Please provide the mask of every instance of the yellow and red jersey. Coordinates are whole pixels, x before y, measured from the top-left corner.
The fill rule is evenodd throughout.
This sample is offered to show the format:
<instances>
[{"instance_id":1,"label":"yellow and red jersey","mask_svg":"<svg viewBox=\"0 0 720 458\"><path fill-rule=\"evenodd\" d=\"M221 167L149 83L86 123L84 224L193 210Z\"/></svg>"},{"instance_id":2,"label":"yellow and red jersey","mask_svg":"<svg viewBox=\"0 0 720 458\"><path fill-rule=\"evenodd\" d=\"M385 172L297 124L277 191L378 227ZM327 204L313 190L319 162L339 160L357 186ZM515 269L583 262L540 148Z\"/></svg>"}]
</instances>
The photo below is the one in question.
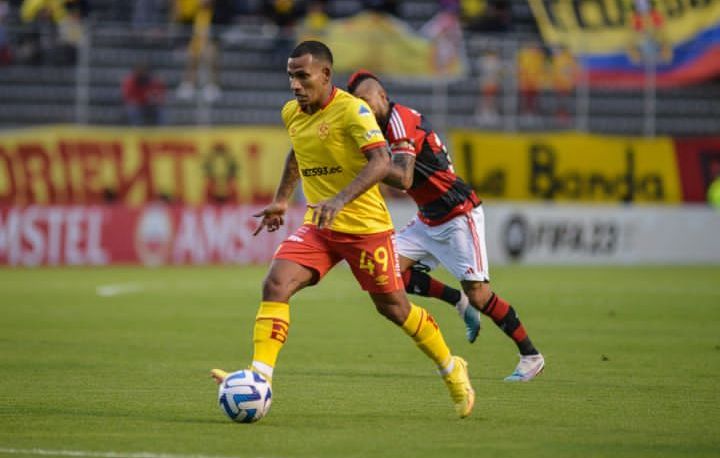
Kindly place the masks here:
<instances>
[{"instance_id":1,"label":"yellow and red jersey","mask_svg":"<svg viewBox=\"0 0 720 458\"><path fill-rule=\"evenodd\" d=\"M316 203L333 197L348 185L368 163L363 151L387 144L369 106L363 101L340 89L334 88L326 105L311 115L303 112L296 100L288 101L282 109L282 118L288 131L299 169L304 193L308 203ZM391 218L377 184L343 208L335 218L330 230L351 234L373 234L393 229ZM312 220L312 209L305 213L305 222L309 224Z\"/></svg>"}]
</instances>

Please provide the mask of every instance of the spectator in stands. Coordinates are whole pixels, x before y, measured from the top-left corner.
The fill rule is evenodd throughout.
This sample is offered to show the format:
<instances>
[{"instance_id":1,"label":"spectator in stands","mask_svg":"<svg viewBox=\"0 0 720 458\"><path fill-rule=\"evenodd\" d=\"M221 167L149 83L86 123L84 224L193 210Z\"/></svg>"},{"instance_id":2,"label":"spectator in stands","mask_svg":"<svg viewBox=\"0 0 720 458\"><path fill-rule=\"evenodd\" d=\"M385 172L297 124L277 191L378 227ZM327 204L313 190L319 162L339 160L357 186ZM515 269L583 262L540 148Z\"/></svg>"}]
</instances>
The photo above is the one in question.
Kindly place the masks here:
<instances>
[{"instance_id":1,"label":"spectator in stands","mask_svg":"<svg viewBox=\"0 0 720 458\"><path fill-rule=\"evenodd\" d=\"M89 7L87 0L24 0L21 7L21 18L24 23L32 24L32 30L27 40L23 41L22 60L32 63L50 63L62 65L75 63L77 53L77 47L83 44L85 39L84 20L88 13Z\"/></svg>"},{"instance_id":2,"label":"spectator in stands","mask_svg":"<svg viewBox=\"0 0 720 458\"><path fill-rule=\"evenodd\" d=\"M86 36L85 21L89 13L89 6L87 0L64 0L64 6L66 13L65 17L58 23L59 41L59 48L57 52L61 53L60 59L66 64L74 64L77 60L77 54L80 47L85 45Z\"/></svg>"},{"instance_id":3,"label":"spectator in stands","mask_svg":"<svg viewBox=\"0 0 720 458\"><path fill-rule=\"evenodd\" d=\"M177 90L177 98L188 101L195 97L201 61L205 64L214 67L215 55L216 50L213 46L209 36L211 23L212 9L209 1L200 0L194 1L178 0L176 3L177 7L176 11L177 17L182 24L191 24L192 30L186 50L186 61L182 81ZM211 102L220 95L208 88L206 100Z\"/></svg>"},{"instance_id":4,"label":"spectator in stands","mask_svg":"<svg viewBox=\"0 0 720 458\"><path fill-rule=\"evenodd\" d=\"M275 42L273 48L273 61L282 62L286 61L288 55L295 45L296 33L296 28L301 17L304 16L305 10L302 3L298 0L264 0L263 7L263 12L265 17L274 24L277 29L275 33Z\"/></svg>"},{"instance_id":5,"label":"spectator in stands","mask_svg":"<svg viewBox=\"0 0 720 458\"><path fill-rule=\"evenodd\" d=\"M461 59L463 44L463 35L459 17L459 6L456 0L440 0L440 10L427 22L421 28L420 33L432 41L433 45L433 63L437 74L440 75L450 73L452 68L457 66Z\"/></svg>"},{"instance_id":6,"label":"spectator in stands","mask_svg":"<svg viewBox=\"0 0 720 458\"><path fill-rule=\"evenodd\" d=\"M499 118L498 99L498 95L502 84L503 70L502 62L498 51L493 48L487 48L480 58L478 67L480 86L480 97L476 106L476 118L480 123L487 124L492 124L497 122Z\"/></svg>"},{"instance_id":7,"label":"spectator in stands","mask_svg":"<svg viewBox=\"0 0 720 458\"><path fill-rule=\"evenodd\" d=\"M520 94L520 114L528 116L533 116L539 114L538 97L545 79L545 54L540 44L533 40L525 45L518 52L517 59L518 86Z\"/></svg>"},{"instance_id":8,"label":"spectator in stands","mask_svg":"<svg viewBox=\"0 0 720 458\"><path fill-rule=\"evenodd\" d=\"M206 102L211 103L216 101L221 97L220 80L220 54L219 38L223 27L232 23L235 15L234 0L200 0L193 19L193 32L187 50L187 60L183 78L176 95L182 100L192 100L199 82L203 85L201 95ZM198 81L200 74L202 70L207 70L208 77L206 81Z\"/></svg>"},{"instance_id":9,"label":"spectator in stands","mask_svg":"<svg viewBox=\"0 0 720 458\"><path fill-rule=\"evenodd\" d=\"M30 22L37 20L48 18L52 20L52 22L57 23L65 16L66 12L64 6L64 2L61 0L23 0L21 7L20 15L23 22Z\"/></svg>"},{"instance_id":10,"label":"spectator in stands","mask_svg":"<svg viewBox=\"0 0 720 458\"><path fill-rule=\"evenodd\" d=\"M191 25L195 15L199 6L199 0L172 0L171 7L171 19L174 23L178 23L187 25Z\"/></svg>"},{"instance_id":11,"label":"spectator in stands","mask_svg":"<svg viewBox=\"0 0 720 458\"><path fill-rule=\"evenodd\" d=\"M147 65L139 63L131 73L126 76L122 84L123 98L129 124L136 126L153 125L161 125L165 123L165 115L164 111L165 95L166 88L164 82L159 78L153 75Z\"/></svg>"},{"instance_id":12,"label":"spectator in stands","mask_svg":"<svg viewBox=\"0 0 720 458\"><path fill-rule=\"evenodd\" d=\"M195 17L200 7L200 0L169 0L170 4L169 16L170 20L169 35L175 40L174 44L182 46L182 52L185 53L189 42L186 37L191 37ZM137 0L141 2L144 0Z\"/></svg>"},{"instance_id":13,"label":"spectator in stands","mask_svg":"<svg viewBox=\"0 0 720 458\"><path fill-rule=\"evenodd\" d=\"M470 30L481 32L505 32L510 30L512 25L512 17L510 0L461 0L465 6L461 5L466 27ZM479 10L483 12L478 16Z\"/></svg>"},{"instance_id":14,"label":"spectator in stands","mask_svg":"<svg viewBox=\"0 0 720 458\"><path fill-rule=\"evenodd\" d=\"M321 40L324 38L325 32L330 20L330 18L326 10L327 4L327 0L311 0L307 9L307 13L302 22L301 27L302 40Z\"/></svg>"},{"instance_id":15,"label":"spectator in stands","mask_svg":"<svg viewBox=\"0 0 720 458\"><path fill-rule=\"evenodd\" d=\"M571 105L571 97L574 92L579 72L577 64L574 57L568 48L563 46L559 46L553 49L551 68L552 83L556 98L556 115L559 121L566 124L570 119Z\"/></svg>"},{"instance_id":16,"label":"spectator in stands","mask_svg":"<svg viewBox=\"0 0 720 458\"><path fill-rule=\"evenodd\" d=\"M57 23L63 18L66 13L61 2L56 0L23 0L20 11L20 17L23 23L27 25L26 31L19 41L18 52L18 62L25 64L41 64L49 61L57 42Z\"/></svg>"},{"instance_id":17,"label":"spectator in stands","mask_svg":"<svg viewBox=\"0 0 720 458\"><path fill-rule=\"evenodd\" d=\"M487 8L487 0L460 0L459 4L460 8L460 16L463 26L469 29L472 29L473 24L478 23L482 18Z\"/></svg>"}]
</instances>

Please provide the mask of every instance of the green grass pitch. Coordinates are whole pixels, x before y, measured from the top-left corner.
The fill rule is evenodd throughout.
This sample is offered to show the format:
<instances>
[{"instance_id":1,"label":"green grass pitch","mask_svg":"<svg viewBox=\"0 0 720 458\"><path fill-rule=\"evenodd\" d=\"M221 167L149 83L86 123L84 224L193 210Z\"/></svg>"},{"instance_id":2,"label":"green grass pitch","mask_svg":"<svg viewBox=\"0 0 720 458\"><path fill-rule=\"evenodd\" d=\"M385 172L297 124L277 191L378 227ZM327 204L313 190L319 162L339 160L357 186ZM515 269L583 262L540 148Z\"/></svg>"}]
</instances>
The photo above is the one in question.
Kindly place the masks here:
<instances>
[{"instance_id":1,"label":"green grass pitch","mask_svg":"<svg viewBox=\"0 0 720 458\"><path fill-rule=\"evenodd\" d=\"M290 336L276 367L273 406L267 418L252 425L233 424L217 408L216 389L207 372L214 367L239 370L250 362L251 333L265 267L176 268L153 269L132 268L0 270L0 456L62 456L128 458L227 457L257 458L356 457L716 457L720 455L720 267L508 267L493 268L493 287L515 307L547 362L545 373L532 383L510 384L502 380L516 365L516 348L487 318L477 343L466 343L461 321L450 307L436 300L413 298L433 312L454 352L467 358L477 394L475 413L466 420L456 419L446 389L432 366L401 331L380 317L344 267L336 269L318 286L302 291L292 303Z\"/></svg>"}]
</instances>

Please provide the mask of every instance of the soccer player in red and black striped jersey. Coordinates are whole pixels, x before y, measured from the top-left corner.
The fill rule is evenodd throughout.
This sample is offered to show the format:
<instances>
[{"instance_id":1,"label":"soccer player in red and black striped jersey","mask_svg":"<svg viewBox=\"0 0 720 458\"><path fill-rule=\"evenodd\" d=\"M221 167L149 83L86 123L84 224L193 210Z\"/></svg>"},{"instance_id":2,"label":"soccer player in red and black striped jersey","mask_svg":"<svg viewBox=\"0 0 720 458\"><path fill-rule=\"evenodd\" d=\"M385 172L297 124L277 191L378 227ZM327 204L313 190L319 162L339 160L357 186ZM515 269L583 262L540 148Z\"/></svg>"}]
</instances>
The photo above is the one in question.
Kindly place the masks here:
<instances>
[{"instance_id":1,"label":"soccer player in red and black striped jersey","mask_svg":"<svg viewBox=\"0 0 720 458\"><path fill-rule=\"evenodd\" d=\"M388 142L393 158L391 171L385 179L386 183L406 191L418 205L418 215L395 237L406 291L410 293L440 298L455 306L466 324L468 340L474 342L480 327L478 311L492 319L497 326L514 341L520 352L520 362L506 381L530 381L544 369L544 358L532 343L514 308L491 290L489 283L489 269L485 247L484 216L480 200L470 186L455 174L445 146L421 113L390 100L383 85L377 76L364 69L352 74L348 82L348 91L367 102L374 114ZM416 266L435 267L439 262L461 282L464 293L441 283Z\"/></svg>"}]
</instances>

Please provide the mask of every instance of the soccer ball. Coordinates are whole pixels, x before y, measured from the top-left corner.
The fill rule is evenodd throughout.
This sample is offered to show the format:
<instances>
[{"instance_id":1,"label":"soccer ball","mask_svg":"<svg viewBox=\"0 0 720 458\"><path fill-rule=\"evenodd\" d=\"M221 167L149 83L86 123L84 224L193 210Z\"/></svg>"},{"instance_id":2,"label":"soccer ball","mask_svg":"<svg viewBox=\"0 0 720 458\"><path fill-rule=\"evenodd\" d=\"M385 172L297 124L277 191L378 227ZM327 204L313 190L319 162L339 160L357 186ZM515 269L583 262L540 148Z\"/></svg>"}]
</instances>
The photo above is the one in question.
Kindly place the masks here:
<instances>
[{"instance_id":1,"label":"soccer ball","mask_svg":"<svg viewBox=\"0 0 720 458\"><path fill-rule=\"evenodd\" d=\"M228 374L219 387L218 400L220 409L233 421L244 423L250 423L258 421L266 415L270 408L272 394L270 384L259 374L250 370L242 370Z\"/></svg>"}]
</instances>

